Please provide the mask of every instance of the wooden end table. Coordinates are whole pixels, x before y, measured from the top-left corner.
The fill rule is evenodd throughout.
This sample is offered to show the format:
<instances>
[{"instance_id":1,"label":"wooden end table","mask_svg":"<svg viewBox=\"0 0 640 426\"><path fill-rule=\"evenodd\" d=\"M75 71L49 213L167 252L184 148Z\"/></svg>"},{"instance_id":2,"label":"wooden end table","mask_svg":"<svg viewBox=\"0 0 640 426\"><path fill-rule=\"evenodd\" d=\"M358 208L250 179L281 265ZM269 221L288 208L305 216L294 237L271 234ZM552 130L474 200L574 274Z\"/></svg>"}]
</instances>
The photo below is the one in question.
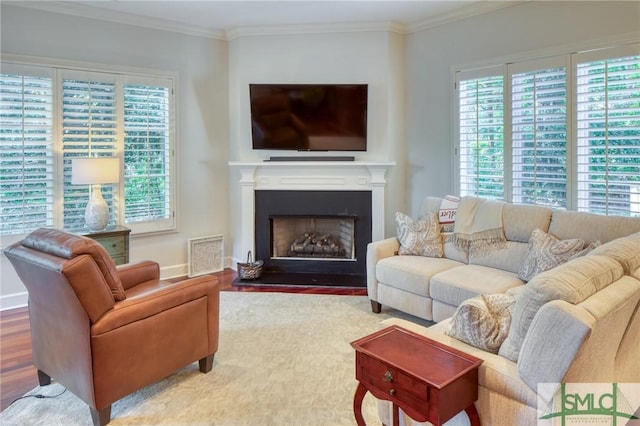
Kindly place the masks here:
<instances>
[{"instance_id":1,"label":"wooden end table","mask_svg":"<svg viewBox=\"0 0 640 426\"><path fill-rule=\"evenodd\" d=\"M129 263L129 237L131 230L126 227L117 225L115 226L110 226L100 231L91 231L85 228L81 229L69 230L69 232L88 237L93 239L100 243L107 251L116 265L119 265Z\"/></svg>"},{"instance_id":2,"label":"wooden end table","mask_svg":"<svg viewBox=\"0 0 640 426\"><path fill-rule=\"evenodd\" d=\"M393 325L350 343L356 352L356 378L359 382L354 397L353 407L357 425L365 426L362 414L362 402L366 392L371 392L376 398L393 402L393 426L399 425L399 407L413 419L420 422L428 421L437 426L443 424L462 410L467 412L472 425L480 425L480 419L474 404L478 396L478 368L484 361L470 355L398 326Z\"/></svg>"}]
</instances>

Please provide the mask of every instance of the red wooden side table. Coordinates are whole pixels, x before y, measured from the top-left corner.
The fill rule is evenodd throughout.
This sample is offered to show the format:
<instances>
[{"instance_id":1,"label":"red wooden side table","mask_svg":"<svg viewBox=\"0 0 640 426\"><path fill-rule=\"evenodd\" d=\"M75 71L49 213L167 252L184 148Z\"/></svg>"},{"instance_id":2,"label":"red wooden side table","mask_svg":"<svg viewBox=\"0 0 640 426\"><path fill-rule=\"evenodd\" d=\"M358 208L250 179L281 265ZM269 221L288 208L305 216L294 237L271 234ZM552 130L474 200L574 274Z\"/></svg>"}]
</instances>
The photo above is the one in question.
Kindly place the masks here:
<instances>
[{"instance_id":1,"label":"red wooden side table","mask_svg":"<svg viewBox=\"0 0 640 426\"><path fill-rule=\"evenodd\" d=\"M463 409L468 415L472 425L480 425L480 420L474 404L478 396L478 367L482 364L482 360L418 334L397 326L391 326L350 343L356 352L356 378L359 382L354 397L354 413L358 426L366 425L362 414L362 402L367 391L379 399L391 401L393 405L393 425L399 425L399 408L416 421L423 422L428 421L437 426L443 424Z\"/></svg>"}]
</instances>

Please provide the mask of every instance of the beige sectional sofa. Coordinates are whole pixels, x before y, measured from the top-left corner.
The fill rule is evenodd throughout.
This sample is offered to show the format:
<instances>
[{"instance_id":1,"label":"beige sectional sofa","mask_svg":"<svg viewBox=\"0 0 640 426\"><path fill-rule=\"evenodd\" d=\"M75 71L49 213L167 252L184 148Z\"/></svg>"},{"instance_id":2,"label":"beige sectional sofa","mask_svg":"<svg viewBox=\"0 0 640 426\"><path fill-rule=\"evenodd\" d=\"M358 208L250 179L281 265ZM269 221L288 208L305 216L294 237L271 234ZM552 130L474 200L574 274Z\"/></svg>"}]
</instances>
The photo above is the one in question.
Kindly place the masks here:
<instances>
[{"instance_id":1,"label":"beige sectional sofa","mask_svg":"<svg viewBox=\"0 0 640 426\"><path fill-rule=\"evenodd\" d=\"M444 234L444 258L397 254L400 244L395 237L369 244L367 256L368 290L374 312L386 306L438 323L428 328L406 320L394 319L383 321L383 325L399 325L483 359L479 374L479 398L476 405L483 425L521 425L537 424L538 383L640 383L640 239L640 218L627 218L554 210L542 207L505 204L502 213L504 234L507 240L504 246L481 255L462 249ZM497 353L491 353L447 335L457 307L476 296L498 293L513 295L516 299L511 307L508 334ZM560 239L582 238L586 245L597 241L602 244L585 254L535 276L526 283L517 276L527 254L529 238L536 227ZM442 199L428 196L421 206L418 217L439 208ZM381 421L390 425L389 403L380 402ZM448 424L467 424L466 414L461 413ZM416 424L411 419L405 418L406 424Z\"/></svg>"}]
</instances>

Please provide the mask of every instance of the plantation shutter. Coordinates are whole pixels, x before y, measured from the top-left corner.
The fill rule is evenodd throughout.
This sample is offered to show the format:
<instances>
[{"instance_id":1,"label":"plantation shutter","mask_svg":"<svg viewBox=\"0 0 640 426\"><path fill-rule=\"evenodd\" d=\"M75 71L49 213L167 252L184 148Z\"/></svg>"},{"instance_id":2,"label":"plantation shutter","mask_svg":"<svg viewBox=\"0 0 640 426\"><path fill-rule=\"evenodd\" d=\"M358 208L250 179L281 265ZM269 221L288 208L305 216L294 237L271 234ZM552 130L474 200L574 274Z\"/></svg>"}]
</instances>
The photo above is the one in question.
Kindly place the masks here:
<instances>
[{"instance_id":1,"label":"plantation shutter","mask_svg":"<svg viewBox=\"0 0 640 426\"><path fill-rule=\"evenodd\" d=\"M136 224L140 228L154 229L158 227L164 228L174 226L173 173L173 148L172 143L173 121L172 117L173 83L172 79L159 79L150 83L148 78L143 82L139 82L132 78L128 78L124 86L124 153L124 180L125 202L124 221L128 224Z\"/></svg>"},{"instance_id":2,"label":"plantation shutter","mask_svg":"<svg viewBox=\"0 0 640 426\"><path fill-rule=\"evenodd\" d=\"M478 75L474 72L461 72L456 74L459 114L458 137L459 143L458 152L459 180L460 196L469 195L493 199L504 199L504 80L502 68L490 70L484 70Z\"/></svg>"},{"instance_id":3,"label":"plantation shutter","mask_svg":"<svg viewBox=\"0 0 640 426\"><path fill-rule=\"evenodd\" d=\"M584 53L575 56L577 104L576 118L577 134L577 210L604 214L630 216L640 216L640 60L638 45L628 47Z\"/></svg>"},{"instance_id":4,"label":"plantation shutter","mask_svg":"<svg viewBox=\"0 0 640 426\"><path fill-rule=\"evenodd\" d=\"M115 76L101 73L64 70L62 74L62 137L64 193L64 229L75 229L84 227L84 211L89 199L90 185L71 185L71 159L75 157L108 157L115 156L117 148L117 97ZM110 224L114 224L117 216L115 200L117 185L102 185L102 194L110 209Z\"/></svg>"},{"instance_id":5,"label":"plantation shutter","mask_svg":"<svg viewBox=\"0 0 640 426\"><path fill-rule=\"evenodd\" d=\"M543 205L555 208L567 209L567 103L566 70L561 57L559 66L529 70L533 67L542 65L540 61L509 66L511 78L511 119L512 123L511 138L512 172L512 201L517 203Z\"/></svg>"},{"instance_id":6,"label":"plantation shutter","mask_svg":"<svg viewBox=\"0 0 640 426\"><path fill-rule=\"evenodd\" d=\"M12 64L3 64L0 82L0 234L19 234L29 232L39 227L53 226L54 190L53 125L53 92L51 71L45 68L21 66Z\"/></svg>"}]
</instances>

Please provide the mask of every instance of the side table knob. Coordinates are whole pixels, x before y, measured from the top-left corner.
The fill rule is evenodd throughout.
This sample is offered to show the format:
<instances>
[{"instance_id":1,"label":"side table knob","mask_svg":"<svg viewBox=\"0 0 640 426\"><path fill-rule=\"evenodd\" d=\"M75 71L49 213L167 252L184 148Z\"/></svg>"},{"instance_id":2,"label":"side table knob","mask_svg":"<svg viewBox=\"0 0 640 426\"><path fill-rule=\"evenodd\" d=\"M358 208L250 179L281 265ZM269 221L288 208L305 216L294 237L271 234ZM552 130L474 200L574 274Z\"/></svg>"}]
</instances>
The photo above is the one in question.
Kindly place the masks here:
<instances>
[{"instance_id":1,"label":"side table knob","mask_svg":"<svg viewBox=\"0 0 640 426\"><path fill-rule=\"evenodd\" d=\"M392 373L388 370L387 370L384 375L383 377L383 381L388 382L389 382L393 381L393 377Z\"/></svg>"}]
</instances>

